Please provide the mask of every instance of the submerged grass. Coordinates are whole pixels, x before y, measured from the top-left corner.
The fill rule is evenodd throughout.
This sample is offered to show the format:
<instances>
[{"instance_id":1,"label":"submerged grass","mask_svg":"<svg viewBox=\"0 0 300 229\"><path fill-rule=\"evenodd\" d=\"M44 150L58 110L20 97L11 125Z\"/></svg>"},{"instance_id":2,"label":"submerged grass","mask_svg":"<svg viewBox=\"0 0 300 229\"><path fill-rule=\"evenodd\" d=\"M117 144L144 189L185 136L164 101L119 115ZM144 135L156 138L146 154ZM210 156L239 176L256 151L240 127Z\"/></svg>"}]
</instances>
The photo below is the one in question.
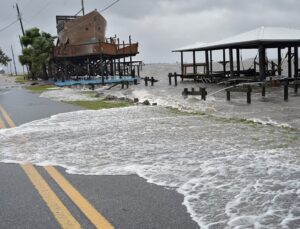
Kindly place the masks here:
<instances>
[{"instance_id":1,"label":"submerged grass","mask_svg":"<svg viewBox=\"0 0 300 229\"><path fill-rule=\"evenodd\" d=\"M132 106L134 104L133 102L125 101L109 101L101 100L98 100L94 101L68 101L67 103L74 105L76 105L87 109L94 110L106 109L115 108L119 108Z\"/></svg>"},{"instance_id":2,"label":"submerged grass","mask_svg":"<svg viewBox=\"0 0 300 229\"><path fill-rule=\"evenodd\" d=\"M32 92L41 93L45 91L46 91L51 88L56 88L52 85L34 85L32 86L27 86L26 89L32 91Z\"/></svg>"}]
</instances>

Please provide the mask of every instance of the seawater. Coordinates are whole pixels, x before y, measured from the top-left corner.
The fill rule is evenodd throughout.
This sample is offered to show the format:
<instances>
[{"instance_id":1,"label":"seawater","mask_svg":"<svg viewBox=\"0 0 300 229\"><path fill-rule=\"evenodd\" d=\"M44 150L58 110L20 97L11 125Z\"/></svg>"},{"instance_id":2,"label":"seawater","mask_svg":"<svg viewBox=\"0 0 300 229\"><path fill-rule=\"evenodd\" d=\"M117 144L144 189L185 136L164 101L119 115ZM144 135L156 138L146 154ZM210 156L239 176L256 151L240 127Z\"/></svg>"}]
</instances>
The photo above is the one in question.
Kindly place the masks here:
<instances>
[{"instance_id":1,"label":"seawater","mask_svg":"<svg viewBox=\"0 0 300 229\"><path fill-rule=\"evenodd\" d=\"M28 162L40 165L50 164L64 166L69 173L82 174L107 175L121 175L136 174L144 178L149 182L164 186L175 190L184 195L184 204L194 220L203 228L300 228L300 158L299 154L300 144L300 98L293 95L288 103L283 101L283 92L279 87L268 90L266 98L261 98L259 92L253 94L252 105L247 105L245 95L239 94L233 95L232 102L225 102L224 91L207 97L207 101L201 101L197 96L184 99L181 95L183 88L206 86L210 95L219 90L219 86L196 84L192 82L179 83L178 87L168 85L167 73L178 71L179 65L160 65L146 66L143 74L153 76L160 80L155 86L146 88L142 85L125 90L115 89L111 91L101 90L104 94L113 94L122 97L137 97L141 100L147 99L159 105L151 107L142 106L96 111L80 111L56 115L46 119L34 121L15 128L0 131L0 162Z\"/></svg>"}]
</instances>

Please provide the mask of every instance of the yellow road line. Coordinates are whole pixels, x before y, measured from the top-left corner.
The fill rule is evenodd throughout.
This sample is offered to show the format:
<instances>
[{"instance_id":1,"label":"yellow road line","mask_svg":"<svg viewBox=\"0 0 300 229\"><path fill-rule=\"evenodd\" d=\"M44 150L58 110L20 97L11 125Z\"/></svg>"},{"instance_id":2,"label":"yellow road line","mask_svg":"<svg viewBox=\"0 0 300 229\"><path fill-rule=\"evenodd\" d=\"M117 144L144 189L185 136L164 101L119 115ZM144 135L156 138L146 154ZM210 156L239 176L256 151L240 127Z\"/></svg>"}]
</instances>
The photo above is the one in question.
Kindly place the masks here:
<instances>
[{"instance_id":1,"label":"yellow road line","mask_svg":"<svg viewBox=\"0 0 300 229\"><path fill-rule=\"evenodd\" d=\"M46 166L45 169L48 173L57 183L70 198L85 215L96 227L96 228L107 229L112 229L114 228L85 198L74 188L70 182L65 179L54 167L50 166Z\"/></svg>"},{"instance_id":2,"label":"yellow road line","mask_svg":"<svg viewBox=\"0 0 300 229\"><path fill-rule=\"evenodd\" d=\"M68 210L59 199L46 182L34 167L34 166L29 164L27 165L21 165L21 166L29 178L32 183L38 191L52 212L55 217L63 228L81 228L79 223L74 218ZM79 192L52 166L46 166L45 169L48 173L77 206L83 213L97 228L106 229L112 229L114 228ZM15 127L15 124L5 110L0 106L0 110L7 122L10 127Z\"/></svg>"},{"instance_id":3,"label":"yellow road line","mask_svg":"<svg viewBox=\"0 0 300 229\"><path fill-rule=\"evenodd\" d=\"M34 167L32 164L28 164L26 165L21 165L21 167L24 171L33 185L39 193L42 198L46 203L52 213L56 219L63 229L68 229L72 228L79 229L82 227L78 222L64 205L51 188ZM4 108L0 104L0 111L10 127L15 127L14 123Z\"/></svg>"},{"instance_id":4,"label":"yellow road line","mask_svg":"<svg viewBox=\"0 0 300 229\"><path fill-rule=\"evenodd\" d=\"M0 104L0 111L5 119L6 119L6 121L10 127L15 127L15 124L14 123L8 114Z\"/></svg>"},{"instance_id":5,"label":"yellow road line","mask_svg":"<svg viewBox=\"0 0 300 229\"><path fill-rule=\"evenodd\" d=\"M67 208L64 205L42 177L34 167L33 165L28 164L26 165L21 165L21 166L25 172L32 183L48 206L52 213L63 229L68 229L72 228L77 229L81 228L80 224L77 221L71 214Z\"/></svg>"}]
</instances>

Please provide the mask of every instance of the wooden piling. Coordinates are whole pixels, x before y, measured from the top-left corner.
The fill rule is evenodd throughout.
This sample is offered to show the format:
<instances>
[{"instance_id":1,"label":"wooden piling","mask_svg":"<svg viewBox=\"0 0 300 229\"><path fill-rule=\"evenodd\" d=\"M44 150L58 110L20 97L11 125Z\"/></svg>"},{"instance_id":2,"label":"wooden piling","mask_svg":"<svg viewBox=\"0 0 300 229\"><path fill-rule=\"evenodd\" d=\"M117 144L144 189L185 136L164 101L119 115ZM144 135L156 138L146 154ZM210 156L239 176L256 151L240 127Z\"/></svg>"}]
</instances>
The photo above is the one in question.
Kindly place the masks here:
<instances>
[{"instance_id":1,"label":"wooden piling","mask_svg":"<svg viewBox=\"0 0 300 229\"><path fill-rule=\"evenodd\" d=\"M228 90L226 90L226 97L227 101L230 101L230 91Z\"/></svg>"},{"instance_id":2,"label":"wooden piling","mask_svg":"<svg viewBox=\"0 0 300 229\"><path fill-rule=\"evenodd\" d=\"M144 80L145 82L145 86L148 86L148 83L149 77L145 77Z\"/></svg>"},{"instance_id":3,"label":"wooden piling","mask_svg":"<svg viewBox=\"0 0 300 229\"><path fill-rule=\"evenodd\" d=\"M151 77L151 86L154 86L154 77Z\"/></svg>"},{"instance_id":4,"label":"wooden piling","mask_svg":"<svg viewBox=\"0 0 300 229\"><path fill-rule=\"evenodd\" d=\"M176 72L174 73L174 77L175 81L174 79L175 85L176 87L177 85L177 76L178 76Z\"/></svg>"},{"instance_id":5,"label":"wooden piling","mask_svg":"<svg viewBox=\"0 0 300 229\"><path fill-rule=\"evenodd\" d=\"M286 79L284 82L284 101L288 101L288 89L289 81Z\"/></svg>"},{"instance_id":6,"label":"wooden piling","mask_svg":"<svg viewBox=\"0 0 300 229\"><path fill-rule=\"evenodd\" d=\"M184 96L188 97L188 88L184 88L184 90L182 94Z\"/></svg>"},{"instance_id":7,"label":"wooden piling","mask_svg":"<svg viewBox=\"0 0 300 229\"><path fill-rule=\"evenodd\" d=\"M206 88L200 88L201 96L201 100L207 101L206 100L206 94L207 96Z\"/></svg>"},{"instance_id":8,"label":"wooden piling","mask_svg":"<svg viewBox=\"0 0 300 229\"><path fill-rule=\"evenodd\" d=\"M250 85L248 85L247 90L247 104L251 104L251 95L252 89Z\"/></svg>"},{"instance_id":9,"label":"wooden piling","mask_svg":"<svg viewBox=\"0 0 300 229\"><path fill-rule=\"evenodd\" d=\"M264 86L262 86L262 96L265 97L266 93L266 87Z\"/></svg>"},{"instance_id":10,"label":"wooden piling","mask_svg":"<svg viewBox=\"0 0 300 229\"><path fill-rule=\"evenodd\" d=\"M169 81L169 85L172 85L172 74L170 72L168 75Z\"/></svg>"}]
</instances>

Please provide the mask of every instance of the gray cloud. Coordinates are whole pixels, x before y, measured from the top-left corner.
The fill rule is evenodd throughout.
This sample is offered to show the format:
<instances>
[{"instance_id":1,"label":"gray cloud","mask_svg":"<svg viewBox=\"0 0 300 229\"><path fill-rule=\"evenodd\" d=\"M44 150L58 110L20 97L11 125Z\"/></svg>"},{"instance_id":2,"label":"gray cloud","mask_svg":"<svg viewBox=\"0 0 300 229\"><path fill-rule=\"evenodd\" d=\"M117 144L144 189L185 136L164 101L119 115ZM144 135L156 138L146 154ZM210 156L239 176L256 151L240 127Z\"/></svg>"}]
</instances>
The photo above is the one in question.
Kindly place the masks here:
<instances>
[{"instance_id":1,"label":"gray cloud","mask_svg":"<svg viewBox=\"0 0 300 229\"><path fill-rule=\"evenodd\" d=\"M174 62L178 60L178 55L170 53L172 49L186 45L198 41L213 41L258 27L262 25L271 26L279 26L296 28L300 28L300 24L298 21L298 10L300 7L300 1L293 0L178 0L121 0L119 3L103 13L108 22L108 36L112 36L116 34L122 39L127 40L130 33L134 39L140 42L141 55L137 58L149 62ZM19 4L24 20L24 24L26 28L36 26L54 35L56 34L55 21L55 15L71 15L76 13L80 8L80 0L52 0L47 1L35 0L19 0ZM11 43L16 49L16 53L20 53L20 49L18 41L18 34L20 34L19 24L16 24L0 34L0 45L9 55ZM12 6L12 2L8 0L2 0L0 11L0 29L15 19L16 19L16 11ZM113 0L85 0L86 12L95 9L99 10L110 4Z\"/></svg>"}]
</instances>

